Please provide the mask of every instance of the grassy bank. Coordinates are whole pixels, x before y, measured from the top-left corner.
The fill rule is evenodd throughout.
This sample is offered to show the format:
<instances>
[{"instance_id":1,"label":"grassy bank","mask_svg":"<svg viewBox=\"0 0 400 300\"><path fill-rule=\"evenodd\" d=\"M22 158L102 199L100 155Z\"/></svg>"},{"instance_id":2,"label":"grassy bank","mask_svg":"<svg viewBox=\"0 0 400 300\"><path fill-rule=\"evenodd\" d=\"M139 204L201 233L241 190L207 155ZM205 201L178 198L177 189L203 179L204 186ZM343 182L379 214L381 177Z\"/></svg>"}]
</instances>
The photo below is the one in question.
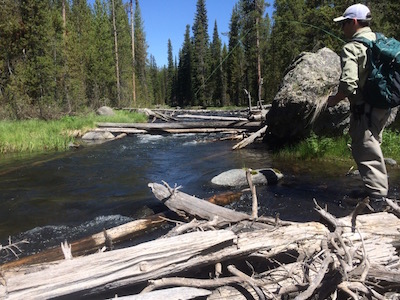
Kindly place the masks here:
<instances>
[{"instance_id":1,"label":"grassy bank","mask_svg":"<svg viewBox=\"0 0 400 300\"><path fill-rule=\"evenodd\" d=\"M96 122L143 122L147 121L147 117L142 114L126 112L127 111L116 111L115 116L99 116L93 113L83 116L66 116L61 119L48 121L40 120L6 121L0 121L0 153L34 152L47 151L62 151L67 149L70 142L73 142L77 134L82 134L95 127Z\"/></svg>"},{"instance_id":2,"label":"grassy bank","mask_svg":"<svg viewBox=\"0 0 400 300\"><path fill-rule=\"evenodd\" d=\"M350 136L346 135L335 138L319 137L314 134L312 134L309 138L293 146L289 146L279 151L276 155L281 158L302 159L302 160L309 159L339 159L337 158L348 160L352 159L350 148L348 146L351 142ZM396 161L400 161L400 132L386 129L383 135L383 142L381 146L385 157L395 159Z\"/></svg>"}]
</instances>

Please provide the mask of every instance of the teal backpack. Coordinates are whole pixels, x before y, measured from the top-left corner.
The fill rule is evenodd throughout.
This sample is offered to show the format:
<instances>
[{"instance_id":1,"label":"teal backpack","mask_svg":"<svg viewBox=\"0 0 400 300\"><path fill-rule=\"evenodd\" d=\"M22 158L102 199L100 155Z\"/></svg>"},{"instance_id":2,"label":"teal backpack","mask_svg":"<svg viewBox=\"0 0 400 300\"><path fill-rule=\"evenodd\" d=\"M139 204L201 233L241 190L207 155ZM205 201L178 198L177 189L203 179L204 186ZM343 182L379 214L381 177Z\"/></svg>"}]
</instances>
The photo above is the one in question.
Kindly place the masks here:
<instances>
[{"instance_id":1,"label":"teal backpack","mask_svg":"<svg viewBox=\"0 0 400 300\"><path fill-rule=\"evenodd\" d=\"M376 41L372 41L365 38L356 38L352 40L363 43L367 48L367 54L368 60L367 64L368 72L368 76L363 90L364 100L373 107L384 109L388 109L400 105L400 42L393 38L388 38L380 33L376 33Z\"/></svg>"}]
</instances>

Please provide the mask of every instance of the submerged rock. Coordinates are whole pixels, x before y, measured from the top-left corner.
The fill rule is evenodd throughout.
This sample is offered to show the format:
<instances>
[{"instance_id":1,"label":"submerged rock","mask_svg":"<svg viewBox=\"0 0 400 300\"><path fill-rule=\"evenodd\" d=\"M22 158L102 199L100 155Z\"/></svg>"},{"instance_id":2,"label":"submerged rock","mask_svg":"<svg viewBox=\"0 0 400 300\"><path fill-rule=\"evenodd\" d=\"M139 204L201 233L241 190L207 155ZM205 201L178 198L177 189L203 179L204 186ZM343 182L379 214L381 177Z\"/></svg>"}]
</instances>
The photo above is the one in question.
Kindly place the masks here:
<instances>
[{"instance_id":1,"label":"submerged rock","mask_svg":"<svg viewBox=\"0 0 400 300\"><path fill-rule=\"evenodd\" d=\"M239 187L248 186L246 175L246 169L233 169L224 172L212 178L211 183L222 186ZM283 174L278 171L279 170L269 168L262 169L252 170L252 180L253 184L257 185L268 184L272 184L277 183L277 181L283 178Z\"/></svg>"}]
</instances>

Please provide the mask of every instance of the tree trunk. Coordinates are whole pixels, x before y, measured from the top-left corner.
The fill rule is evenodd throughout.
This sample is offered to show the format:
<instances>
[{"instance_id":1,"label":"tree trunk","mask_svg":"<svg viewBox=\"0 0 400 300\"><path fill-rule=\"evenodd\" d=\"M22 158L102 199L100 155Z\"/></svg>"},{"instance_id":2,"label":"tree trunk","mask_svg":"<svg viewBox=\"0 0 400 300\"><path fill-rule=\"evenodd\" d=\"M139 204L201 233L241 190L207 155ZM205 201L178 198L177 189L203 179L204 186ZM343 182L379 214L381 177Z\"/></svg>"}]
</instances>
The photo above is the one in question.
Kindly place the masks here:
<instances>
[{"instance_id":1,"label":"tree trunk","mask_svg":"<svg viewBox=\"0 0 400 300\"><path fill-rule=\"evenodd\" d=\"M131 25L131 32L132 44L131 42L132 48L132 93L133 103L133 107L136 107L136 94L135 71L135 54L134 35L134 23L133 4L133 0L130 0L130 5Z\"/></svg>"},{"instance_id":2,"label":"tree trunk","mask_svg":"<svg viewBox=\"0 0 400 300\"><path fill-rule=\"evenodd\" d=\"M118 41L116 23L116 19L115 2L116 1L112 0L112 10L113 30L114 36L115 56L115 61L116 75L117 93L117 97L118 101L117 106L120 107L121 105L121 97L120 84L119 65L118 46Z\"/></svg>"}]
</instances>

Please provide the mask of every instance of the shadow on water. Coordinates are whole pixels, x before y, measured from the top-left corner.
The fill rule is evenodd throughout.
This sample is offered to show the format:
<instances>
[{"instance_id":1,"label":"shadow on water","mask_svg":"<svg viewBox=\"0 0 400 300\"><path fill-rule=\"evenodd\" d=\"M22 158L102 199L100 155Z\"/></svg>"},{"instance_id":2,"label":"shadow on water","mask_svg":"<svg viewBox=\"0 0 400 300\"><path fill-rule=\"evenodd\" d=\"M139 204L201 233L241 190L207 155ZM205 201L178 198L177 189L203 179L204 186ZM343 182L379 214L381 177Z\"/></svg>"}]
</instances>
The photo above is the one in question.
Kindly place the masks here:
<instances>
[{"instance_id":1,"label":"shadow on water","mask_svg":"<svg viewBox=\"0 0 400 300\"><path fill-rule=\"evenodd\" d=\"M349 162L331 162L321 163L298 161L274 161L262 145L236 151L231 150L234 142L228 141L213 142L219 135L183 134L185 135L137 135L99 145L92 146L62 154L49 154L38 157L9 157L0 159L0 200L2 209L0 211L0 244L5 245L9 236L15 241L26 239L30 242L21 247L25 254L33 253L47 247L57 245L66 239L70 241L158 212L165 209L147 187L147 183L165 181L172 185L181 185L183 192L205 199L215 194L226 192L228 188L217 187L210 182L213 177L228 169L249 167L254 169L268 167L278 168L286 176L277 185L257 186L257 192L261 215L274 216L279 212L281 220L308 221L319 219L314 210L313 198L322 206L327 206L329 211L339 217L349 214L350 208L342 206L341 199L351 191L362 186L358 177L346 177L345 174L350 167ZM251 212L251 195L245 192L240 201L229 205L234 209L247 212ZM399 173L398 169L391 169L391 182L398 182ZM398 188L394 185L391 189L396 197ZM0 259L4 259L5 253L0 253Z\"/></svg>"}]
</instances>

